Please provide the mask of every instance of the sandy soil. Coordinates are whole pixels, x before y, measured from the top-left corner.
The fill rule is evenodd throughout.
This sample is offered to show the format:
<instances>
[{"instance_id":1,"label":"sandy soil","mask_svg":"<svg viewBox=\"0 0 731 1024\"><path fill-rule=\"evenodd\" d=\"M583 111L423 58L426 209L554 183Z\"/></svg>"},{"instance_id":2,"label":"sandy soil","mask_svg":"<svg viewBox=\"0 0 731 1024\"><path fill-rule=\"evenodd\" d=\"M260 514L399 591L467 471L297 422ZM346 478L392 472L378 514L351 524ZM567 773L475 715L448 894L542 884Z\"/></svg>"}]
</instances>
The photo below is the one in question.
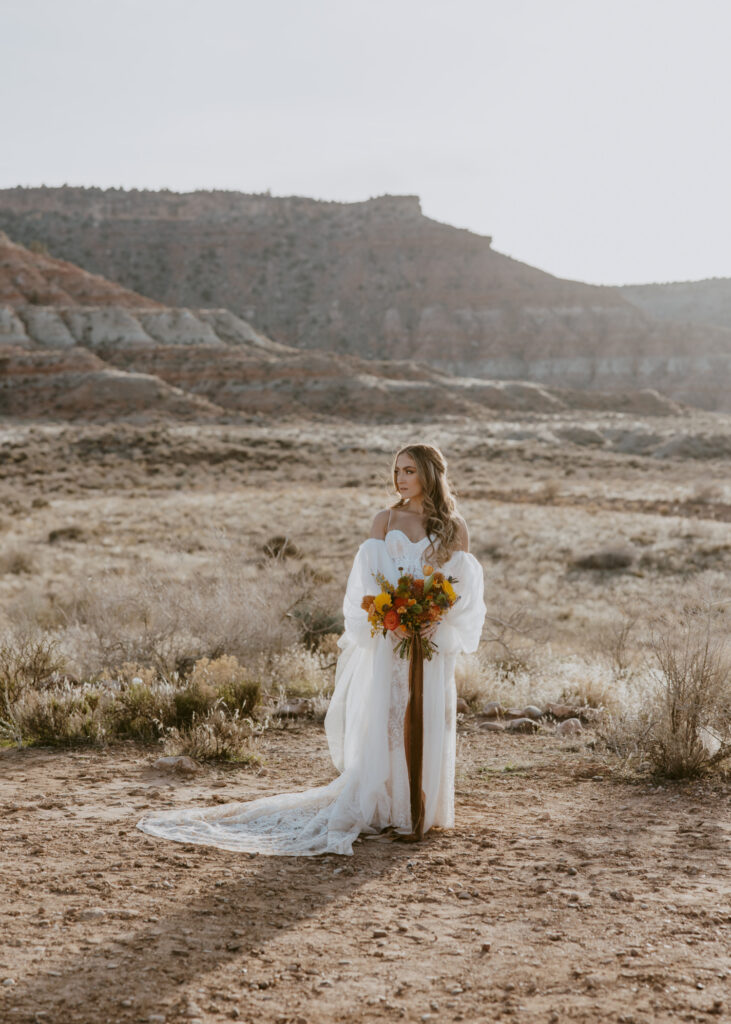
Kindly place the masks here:
<instances>
[{"instance_id":1,"label":"sandy soil","mask_svg":"<svg viewBox=\"0 0 731 1024\"><path fill-rule=\"evenodd\" d=\"M252 857L155 840L135 830L135 823L147 808L240 799L328 781L332 776L322 726L310 722L266 734L262 741L263 769L205 768L193 781L173 780L152 770L155 750L131 745L100 751L7 750L0 751L0 833L3 939L0 960L0 1020L49 1024L120 1022L215 1022L231 1020L285 1024L362 1020L451 1021L704 1021L727 1013L729 900L727 795L720 780L678 785L623 778L617 765L594 752L590 738L571 744L549 735L513 737L481 731L473 718L460 726L456 827L414 847L374 840L358 842L354 857L305 859Z\"/></svg>"}]
</instances>

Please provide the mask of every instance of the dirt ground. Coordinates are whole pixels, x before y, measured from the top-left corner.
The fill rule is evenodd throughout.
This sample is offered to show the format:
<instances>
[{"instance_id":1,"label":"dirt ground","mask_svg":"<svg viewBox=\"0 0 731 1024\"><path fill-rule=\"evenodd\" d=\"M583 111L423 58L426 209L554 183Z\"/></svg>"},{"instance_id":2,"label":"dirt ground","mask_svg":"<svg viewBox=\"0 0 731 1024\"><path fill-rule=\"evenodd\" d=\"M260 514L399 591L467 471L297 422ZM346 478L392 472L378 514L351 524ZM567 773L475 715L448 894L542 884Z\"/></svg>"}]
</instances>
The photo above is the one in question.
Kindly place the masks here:
<instances>
[{"instance_id":1,"label":"dirt ground","mask_svg":"<svg viewBox=\"0 0 731 1024\"><path fill-rule=\"evenodd\" d=\"M447 1021L643 1022L720 1019L728 1010L729 949L728 794L721 780L679 784L624 777L618 765L592 749L590 733L571 744L552 735L512 736L481 731L475 718L465 720L458 736L457 827L413 847L376 839L358 842L354 857L264 858L154 840L134 828L148 808L242 799L322 783L333 777L321 724L307 722L264 734L261 744L263 768L206 767L191 781L169 778L151 769L157 750L129 744L102 751L0 750L0 826L2 929L0 956L0 1021L38 1024L243 1021L285 1024L366 1020Z\"/></svg>"}]
</instances>

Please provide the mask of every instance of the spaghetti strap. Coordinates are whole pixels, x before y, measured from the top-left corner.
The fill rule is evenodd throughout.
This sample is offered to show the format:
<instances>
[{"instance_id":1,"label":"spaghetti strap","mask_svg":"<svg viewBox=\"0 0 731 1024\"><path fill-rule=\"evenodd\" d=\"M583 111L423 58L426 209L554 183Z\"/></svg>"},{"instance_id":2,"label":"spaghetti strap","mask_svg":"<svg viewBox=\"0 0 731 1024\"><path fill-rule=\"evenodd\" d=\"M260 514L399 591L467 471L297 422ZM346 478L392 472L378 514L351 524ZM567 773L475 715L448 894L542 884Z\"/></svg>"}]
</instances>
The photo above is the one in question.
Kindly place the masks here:
<instances>
[{"instance_id":1,"label":"spaghetti strap","mask_svg":"<svg viewBox=\"0 0 731 1024\"><path fill-rule=\"evenodd\" d=\"M390 527L392 512L392 508L389 508L389 513L386 530L386 535L390 531Z\"/></svg>"}]
</instances>

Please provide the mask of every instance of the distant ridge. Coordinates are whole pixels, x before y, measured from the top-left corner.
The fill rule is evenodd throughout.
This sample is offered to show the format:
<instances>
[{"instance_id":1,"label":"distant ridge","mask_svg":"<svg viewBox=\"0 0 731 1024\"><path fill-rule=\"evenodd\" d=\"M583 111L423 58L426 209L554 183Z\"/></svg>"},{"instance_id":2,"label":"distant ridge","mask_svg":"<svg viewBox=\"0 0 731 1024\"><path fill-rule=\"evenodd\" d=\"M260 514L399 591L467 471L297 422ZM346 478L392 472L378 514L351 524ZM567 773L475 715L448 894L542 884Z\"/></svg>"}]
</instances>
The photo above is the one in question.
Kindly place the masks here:
<instances>
[{"instance_id":1,"label":"distant ridge","mask_svg":"<svg viewBox=\"0 0 731 1024\"><path fill-rule=\"evenodd\" d=\"M34 419L142 419L223 420L251 415L340 417L374 422L462 415L480 418L511 409L532 412L558 412L572 408L618 409L661 415L677 411L673 404L652 391L612 395L553 390L537 384L456 378L429 366L407 361L363 360L350 354L333 359L331 352L303 351L274 342L226 309L168 308L40 252L31 252L0 235L0 415ZM85 304L96 295L100 305Z\"/></svg>"},{"instance_id":2,"label":"distant ridge","mask_svg":"<svg viewBox=\"0 0 731 1024\"><path fill-rule=\"evenodd\" d=\"M297 349L319 349L371 359L418 360L459 376L529 380L553 387L623 390L654 386L676 399L708 408L731 408L731 329L726 326L659 318L635 293L560 279L494 251L489 238L425 218L416 196L386 196L352 204L226 192L186 193L68 188L0 190L0 227L23 244L45 244L49 251L170 307L227 309L265 335Z\"/></svg>"}]
</instances>

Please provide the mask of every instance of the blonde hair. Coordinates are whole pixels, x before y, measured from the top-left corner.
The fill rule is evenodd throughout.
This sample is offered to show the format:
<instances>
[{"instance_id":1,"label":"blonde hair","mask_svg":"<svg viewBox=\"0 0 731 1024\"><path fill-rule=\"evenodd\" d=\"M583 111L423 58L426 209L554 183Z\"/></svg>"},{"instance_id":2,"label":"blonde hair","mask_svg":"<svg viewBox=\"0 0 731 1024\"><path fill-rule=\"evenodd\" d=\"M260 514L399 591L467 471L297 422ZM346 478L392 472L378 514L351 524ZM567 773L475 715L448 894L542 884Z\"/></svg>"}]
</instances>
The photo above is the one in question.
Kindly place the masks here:
<instances>
[{"instance_id":1,"label":"blonde hair","mask_svg":"<svg viewBox=\"0 0 731 1024\"><path fill-rule=\"evenodd\" d=\"M410 444L399 449L393 458L392 473L394 487L397 491L396 467L399 456L406 454L413 458L422 492L422 501L426 534L431 538L430 557L439 564L447 561L451 556L456 545L458 528L457 508L447 476L447 461L437 447L425 444ZM406 499L400 498L391 508L402 508L407 504Z\"/></svg>"}]
</instances>

